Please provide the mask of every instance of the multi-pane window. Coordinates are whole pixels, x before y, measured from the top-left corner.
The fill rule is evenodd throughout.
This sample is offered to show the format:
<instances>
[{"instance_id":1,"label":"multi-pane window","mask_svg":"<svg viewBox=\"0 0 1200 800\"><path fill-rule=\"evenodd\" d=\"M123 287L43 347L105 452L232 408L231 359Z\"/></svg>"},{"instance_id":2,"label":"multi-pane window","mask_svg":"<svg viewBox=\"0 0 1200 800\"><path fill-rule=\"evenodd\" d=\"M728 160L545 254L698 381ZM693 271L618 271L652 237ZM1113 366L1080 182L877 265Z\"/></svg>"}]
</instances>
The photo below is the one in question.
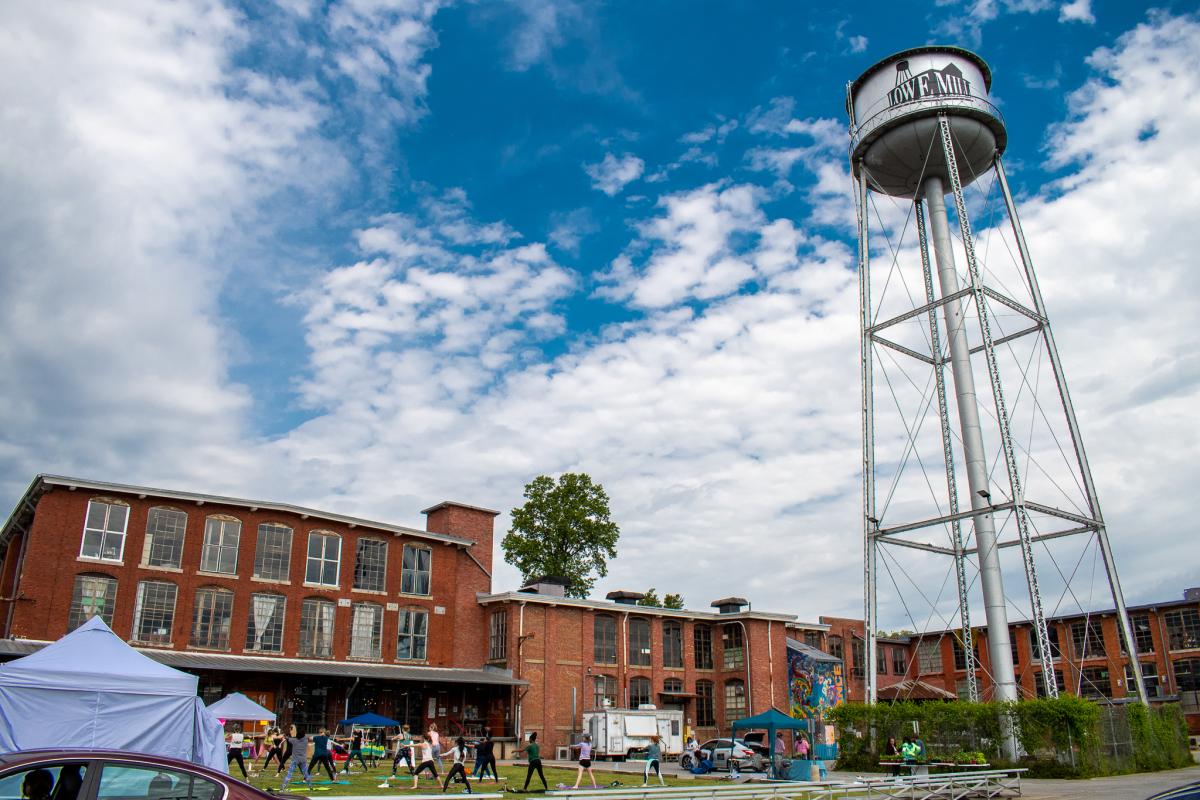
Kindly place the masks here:
<instances>
[{"instance_id":1,"label":"multi-pane window","mask_svg":"<svg viewBox=\"0 0 1200 800\"><path fill-rule=\"evenodd\" d=\"M249 651L268 652L283 652L283 633L286 602L282 595L264 593L251 595L250 612L248 616L245 650Z\"/></svg>"},{"instance_id":2,"label":"multi-pane window","mask_svg":"<svg viewBox=\"0 0 1200 800\"><path fill-rule=\"evenodd\" d=\"M594 620L594 662L602 664L617 664L616 627L616 619L609 615L595 615Z\"/></svg>"},{"instance_id":3,"label":"multi-pane window","mask_svg":"<svg viewBox=\"0 0 1200 800\"><path fill-rule=\"evenodd\" d=\"M381 660L381 636L383 607L373 603L355 603L352 607L350 657L364 659Z\"/></svg>"},{"instance_id":4,"label":"multi-pane window","mask_svg":"<svg viewBox=\"0 0 1200 800\"><path fill-rule=\"evenodd\" d=\"M725 681L724 688L726 718L732 720L744 716L746 712L746 689L744 681L737 679Z\"/></svg>"},{"instance_id":5,"label":"multi-pane window","mask_svg":"<svg viewBox=\"0 0 1200 800\"><path fill-rule=\"evenodd\" d=\"M965 678L955 680L956 682L955 693L959 700L970 700L970 687L969 680Z\"/></svg>"},{"instance_id":6,"label":"multi-pane window","mask_svg":"<svg viewBox=\"0 0 1200 800\"><path fill-rule=\"evenodd\" d=\"M722 625L723 670L743 668L745 662L744 657L744 649L743 632L741 626L736 623Z\"/></svg>"},{"instance_id":7,"label":"multi-pane window","mask_svg":"<svg viewBox=\"0 0 1200 800\"><path fill-rule=\"evenodd\" d=\"M134 617L133 640L144 643L165 644L171 643L173 623L177 596L177 587L173 583L161 581L142 581L138 585Z\"/></svg>"},{"instance_id":8,"label":"multi-pane window","mask_svg":"<svg viewBox=\"0 0 1200 800\"><path fill-rule=\"evenodd\" d=\"M887 664L885 648L881 647L877 642L876 649L876 668L877 674L886 675L887 673Z\"/></svg>"},{"instance_id":9,"label":"multi-pane window","mask_svg":"<svg viewBox=\"0 0 1200 800\"><path fill-rule=\"evenodd\" d=\"M507 611L498 611L492 613L489 620L489 660L502 660L507 658Z\"/></svg>"},{"instance_id":10,"label":"multi-pane window","mask_svg":"<svg viewBox=\"0 0 1200 800\"><path fill-rule=\"evenodd\" d=\"M925 674L940 673L942 669L940 642L936 640L922 640L919 644L917 649L918 673Z\"/></svg>"},{"instance_id":11,"label":"multi-pane window","mask_svg":"<svg viewBox=\"0 0 1200 800\"><path fill-rule=\"evenodd\" d=\"M305 578L305 583L326 586L337 586L340 566L341 548L341 538L334 533L315 531L309 534Z\"/></svg>"},{"instance_id":12,"label":"multi-pane window","mask_svg":"<svg viewBox=\"0 0 1200 800\"><path fill-rule=\"evenodd\" d=\"M649 678L638 676L630 679L629 686L629 708L636 709L651 702L651 684Z\"/></svg>"},{"instance_id":13,"label":"multi-pane window","mask_svg":"<svg viewBox=\"0 0 1200 800\"><path fill-rule=\"evenodd\" d=\"M951 641L954 669L964 671L967 669L967 656L966 651L960 638L961 633L957 631L950 637ZM976 640L974 643L974 662L977 668L980 662L979 657L978 644Z\"/></svg>"},{"instance_id":14,"label":"multi-pane window","mask_svg":"<svg viewBox=\"0 0 1200 800\"><path fill-rule=\"evenodd\" d=\"M1061 659L1061 649L1059 643L1058 625L1051 623L1047 623L1047 645L1050 651L1052 659L1057 660ZM1042 660L1036 636L1031 636L1032 661L1040 663Z\"/></svg>"},{"instance_id":15,"label":"multi-pane window","mask_svg":"<svg viewBox=\"0 0 1200 800\"><path fill-rule=\"evenodd\" d=\"M651 666L650 626L649 621L643 618L634 618L629 620L628 627L628 663L633 666Z\"/></svg>"},{"instance_id":16,"label":"multi-pane window","mask_svg":"<svg viewBox=\"0 0 1200 800\"><path fill-rule=\"evenodd\" d=\"M363 590L385 592L385 583L388 542L382 540L363 538L357 540L353 584L353 588Z\"/></svg>"},{"instance_id":17,"label":"multi-pane window","mask_svg":"<svg viewBox=\"0 0 1200 800\"><path fill-rule=\"evenodd\" d=\"M1039 671L1035 673L1035 689L1038 697L1046 697L1047 693L1045 681L1043 672ZM1056 687L1059 694L1065 694L1066 689L1063 671L1060 669L1053 670Z\"/></svg>"},{"instance_id":18,"label":"multi-pane window","mask_svg":"<svg viewBox=\"0 0 1200 800\"><path fill-rule=\"evenodd\" d=\"M714 669L712 634L711 626L697 623L694 627L694 664L696 669Z\"/></svg>"},{"instance_id":19,"label":"multi-pane window","mask_svg":"<svg viewBox=\"0 0 1200 800\"><path fill-rule=\"evenodd\" d=\"M179 569L181 564L187 519L186 513L174 509L157 507L149 509L147 520L145 543L143 554L143 563L148 566L165 567Z\"/></svg>"},{"instance_id":20,"label":"multi-pane window","mask_svg":"<svg viewBox=\"0 0 1200 800\"><path fill-rule=\"evenodd\" d=\"M120 561L122 557L129 512L127 505L96 500L89 500L80 556L86 558Z\"/></svg>"},{"instance_id":21,"label":"multi-pane window","mask_svg":"<svg viewBox=\"0 0 1200 800\"><path fill-rule=\"evenodd\" d=\"M865 644L862 640L856 639L852 639L851 643L852 661L850 668L850 673L853 678L862 678L865 674Z\"/></svg>"},{"instance_id":22,"label":"multi-pane window","mask_svg":"<svg viewBox=\"0 0 1200 800\"><path fill-rule=\"evenodd\" d=\"M289 581L293 532L291 528L280 523L268 522L258 526L254 566L254 576L262 579L282 581Z\"/></svg>"},{"instance_id":23,"label":"multi-pane window","mask_svg":"<svg viewBox=\"0 0 1200 800\"><path fill-rule=\"evenodd\" d=\"M1072 623L1071 628L1071 634L1073 649L1075 656L1080 659L1086 658L1103 657L1105 652L1101 622L1099 618Z\"/></svg>"},{"instance_id":24,"label":"multi-pane window","mask_svg":"<svg viewBox=\"0 0 1200 800\"><path fill-rule=\"evenodd\" d=\"M844 660L843 637L835 635L828 638L828 653L836 658Z\"/></svg>"},{"instance_id":25,"label":"multi-pane window","mask_svg":"<svg viewBox=\"0 0 1200 800\"><path fill-rule=\"evenodd\" d=\"M190 645L195 647L228 650L233 603L233 592L215 587L197 589L195 600Z\"/></svg>"},{"instance_id":26,"label":"multi-pane window","mask_svg":"<svg viewBox=\"0 0 1200 800\"><path fill-rule=\"evenodd\" d=\"M822 649L822 633L819 631L805 631L803 635L804 644L815 649L820 650Z\"/></svg>"},{"instance_id":27,"label":"multi-pane window","mask_svg":"<svg viewBox=\"0 0 1200 800\"><path fill-rule=\"evenodd\" d=\"M321 599L310 598L303 601L301 613L299 655L303 657L332 658L335 612L334 602Z\"/></svg>"},{"instance_id":28,"label":"multi-pane window","mask_svg":"<svg viewBox=\"0 0 1200 800\"><path fill-rule=\"evenodd\" d=\"M430 594L431 549L424 547L420 547L412 545L405 545L403 549L402 564L402 582L401 591L406 594L425 595Z\"/></svg>"},{"instance_id":29,"label":"multi-pane window","mask_svg":"<svg viewBox=\"0 0 1200 800\"><path fill-rule=\"evenodd\" d=\"M1176 689L1181 692L1190 691L1200 691L1200 659L1192 658L1173 662L1176 681Z\"/></svg>"},{"instance_id":30,"label":"multi-pane window","mask_svg":"<svg viewBox=\"0 0 1200 800\"><path fill-rule=\"evenodd\" d=\"M892 649L892 674L904 676L907 672L907 661L905 649L897 647Z\"/></svg>"},{"instance_id":31,"label":"multi-pane window","mask_svg":"<svg viewBox=\"0 0 1200 800\"><path fill-rule=\"evenodd\" d=\"M714 686L713 681L701 680L696 682L696 717L698 726L714 726L716 721L715 714Z\"/></svg>"},{"instance_id":32,"label":"multi-pane window","mask_svg":"<svg viewBox=\"0 0 1200 800\"><path fill-rule=\"evenodd\" d=\"M594 678L594 687L593 708L597 710L616 706L616 698L617 686L615 677L604 675L596 675Z\"/></svg>"},{"instance_id":33,"label":"multi-pane window","mask_svg":"<svg viewBox=\"0 0 1200 800\"><path fill-rule=\"evenodd\" d=\"M1104 667L1085 667L1080 672L1080 695L1084 697L1103 697L1108 698L1112 697L1112 690L1110 682L1109 670Z\"/></svg>"},{"instance_id":34,"label":"multi-pane window","mask_svg":"<svg viewBox=\"0 0 1200 800\"><path fill-rule=\"evenodd\" d=\"M68 630L74 630L94 616L98 616L111 627L118 581L110 576L95 574L76 575L69 615Z\"/></svg>"},{"instance_id":35,"label":"multi-pane window","mask_svg":"<svg viewBox=\"0 0 1200 800\"><path fill-rule=\"evenodd\" d=\"M1187 608L1167 612L1164 617L1167 632L1169 650L1195 649L1200 647L1200 612L1195 608Z\"/></svg>"},{"instance_id":36,"label":"multi-pane window","mask_svg":"<svg viewBox=\"0 0 1200 800\"><path fill-rule=\"evenodd\" d=\"M1162 697L1165 693L1161 684L1156 664L1151 662L1144 662L1139 665L1148 699ZM1136 686L1132 676L1132 671L1127 663L1124 668L1126 685L1126 695L1131 696L1136 695Z\"/></svg>"},{"instance_id":37,"label":"multi-pane window","mask_svg":"<svg viewBox=\"0 0 1200 800\"><path fill-rule=\"evenodd\" d=\"M671 694L678 694L683 692L683 681L677 678L671 678L664 680L664 693Z\"/></svg>"},{"instance_id":38,"label":"multi-pane window","mask_svg":"<svg viewBox=\"0 0 1200 800\"><path fill-rule=\"evenodd\" d=\"M1011 647L1011 659L1014 667L1019 666L1019 648L1018 644L1022 636L1022 630L1010 626L1009 632Z\"/></svg>"},{"instance_id":39,"label":"multi-pane window","mask_svg":"<svg viewBox=\"0 0 1200 800\"><path fill-rule=\"evenodd\" d=\"M397 660L411 660L424 661L427 655L428 611L416 609L405 609L400 611L396 656Z\"/></svg>"},{"instance_id":40,"label":"multi-pane window","mask_svg":"<svg viewBox=\"0 0 1200 800\"><path fill-rule=\"evenodd\" d=\"M665 620L662 625L663 633L663 667L683 668L682 624L674 620Z\"/></svg>"},{"instance_id":41,"label":"multi-pane window","mask_svg":"<svg viewBox=\"0 0 1200 800\"><path fill-rule=\"evenodd\" d=\"M1132 614L1128 617L1136 648L1139 654L1154 653L1151 618L1146 614ZM1124 637L1119 637L1121 641L1122 654L1126 652L1126 645Z\"/></svg>"},{"instance_id":42,"label":"multi-pane window","mask_svg":"<svg viewBox=\"0 0 1200 800\"><path fill-rule=\"evenodd\" d=\"M204 543L200 570L213 573L236 574L241 530L241 522L233 517L213 516L206 519Z\"/></svg>"}]
</instances>

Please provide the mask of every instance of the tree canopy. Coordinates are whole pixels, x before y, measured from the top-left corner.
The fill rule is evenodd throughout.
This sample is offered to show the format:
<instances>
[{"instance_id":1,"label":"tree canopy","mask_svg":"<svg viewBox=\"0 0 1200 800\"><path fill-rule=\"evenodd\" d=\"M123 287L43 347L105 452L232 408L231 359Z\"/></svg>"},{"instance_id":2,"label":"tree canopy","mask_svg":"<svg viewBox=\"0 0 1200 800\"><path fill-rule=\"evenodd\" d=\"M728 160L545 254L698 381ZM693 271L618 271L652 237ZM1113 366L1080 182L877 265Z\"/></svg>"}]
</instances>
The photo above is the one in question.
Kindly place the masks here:
<instances>
[{"instance_id":1,"label":"tree canopy","mask_svg":"<svg viewBox=\"0 0 1200 800\"><path fill-rule=\"evenodd\" d=\"M617 556L616 546L620 528L610 519L609 499L602 486L583 473L564 473L557 481L546 475L539 475L524 488L525 504L512 510L510 529L501 542L506 561L518 569L526 581L549 574L568 580L567 596L586 598L597 578L607 575L607 560Z\"/></svg>"},{"instance_id":2,"label":"tree canopy","mask_svg":"<svg viewBox=\"0 0 1200 800\"><path fill-rule=\"evenodd\" d=\"M676 593L667 593L660 599L654 587L651 587L644 593L644 597L636 602L639 606L656 607L671 609L684 609L683 596Z\"/></svg>"}]
</instances>

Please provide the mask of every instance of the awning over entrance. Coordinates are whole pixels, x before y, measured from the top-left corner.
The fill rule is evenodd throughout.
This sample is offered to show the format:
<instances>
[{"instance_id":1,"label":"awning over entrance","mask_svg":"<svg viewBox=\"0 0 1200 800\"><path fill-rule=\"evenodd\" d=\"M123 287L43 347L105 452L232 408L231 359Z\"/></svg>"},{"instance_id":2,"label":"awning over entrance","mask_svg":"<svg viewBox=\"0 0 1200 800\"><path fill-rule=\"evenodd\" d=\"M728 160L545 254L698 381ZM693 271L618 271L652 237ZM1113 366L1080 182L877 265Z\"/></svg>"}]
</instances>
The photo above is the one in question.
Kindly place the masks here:
<instances>
[{"instance_id":1,"label":"awning over entrance","mask_svg":"<svg viewBox=\"0 0 1200 800\"><path fill-rule=\"evenodd\" d=\"M470 669L371 663L327 661L312 659L278 658L214 653L180 652L150 648L134 648L139 652L160 663L177 668L355 677L403 681L508 686L527 685L526 681L514 678L506 671L490 669ZM0 656L24 656L42 649L48 642L28 640L0 640Z\"/></svg>"},{"instance_id":2,"label":"awning over entrance","mask_svg":"<svg viewBox=\"0 0 1200 800\"><path fill-rule=\"evenodd\" d=\"M695 693L680 691L661 691L658 693L659 697L667 701L685 701L696 697Z\"/></svg>"}]
</instances>

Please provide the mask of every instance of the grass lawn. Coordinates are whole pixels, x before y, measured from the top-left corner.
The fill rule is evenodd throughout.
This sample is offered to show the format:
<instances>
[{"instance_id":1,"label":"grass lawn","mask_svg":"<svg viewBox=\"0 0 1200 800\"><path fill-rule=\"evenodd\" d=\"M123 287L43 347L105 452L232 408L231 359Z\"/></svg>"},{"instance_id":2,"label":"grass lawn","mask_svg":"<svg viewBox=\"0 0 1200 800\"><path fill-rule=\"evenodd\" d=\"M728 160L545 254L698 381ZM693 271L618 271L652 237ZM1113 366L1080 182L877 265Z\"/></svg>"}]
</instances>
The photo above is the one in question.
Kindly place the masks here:
<instances>
[{"instance_id":1,"label":"grass lawn","mask_svg":"<svg viewBox=\"0 0 1200 800\"><path fill-rule=\"evenodd\" d=\"M417 790L411 790L412 780L405 766L401 765L396 779L391 779L389 788L380 788L383 777L390 775L390 763L380 762L378 767L365 774L361 770L353 772L348 776L338 775L339 781L350 781L329 785L327 774L314 775L314 796L351 795L397 795L439 793L449 762L439 767L439 780L435 785L426 772L422 777ZM527 765L520 763L499 766L500 782L494 782L490 779L482 782L471 780L472 791L495 793L507 787L520 790L524 782ZM624 786L641 786L641 773L617 773L594 770L597 782L602 787L619 780ZM560 783L570 787L574 785L577 770L544 766L546 780L552 791ZM278 788L283 777L275 774L275 765L267 772L253 772L248 783L260 789ZM289 792L308 793L299 770L293 772L292 780L288 787ZM664 775L667 785L697 785L695 780ZM451 783L446 794L460 794L464 788L461 783ZM529 789L541 789L541 784L535 772ZM591 786L585 773L581 786ZM241 777L234 764L235 777Z\"/></svg>"}]
</instances>

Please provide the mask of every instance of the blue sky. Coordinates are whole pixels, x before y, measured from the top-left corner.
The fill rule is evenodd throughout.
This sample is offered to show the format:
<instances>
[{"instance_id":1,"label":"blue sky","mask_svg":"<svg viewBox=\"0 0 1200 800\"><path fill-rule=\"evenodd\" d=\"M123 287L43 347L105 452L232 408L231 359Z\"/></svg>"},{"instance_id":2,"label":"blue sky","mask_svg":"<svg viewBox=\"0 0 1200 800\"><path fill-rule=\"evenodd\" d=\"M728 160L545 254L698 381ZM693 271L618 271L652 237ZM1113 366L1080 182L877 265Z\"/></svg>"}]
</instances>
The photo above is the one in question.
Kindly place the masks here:
<instances>
[{"instance_id":1,"label":"blue sky","mask_svg":"<svg viewBox=\"0 0 1200 800\"><path fill-rule=\"evenodd\" d=\"M130 3L107 6L13 2L0 9L0 184L9 200L0 210L0 359L8 384L0 419L0 496L11 504L38 471L268 498L419 525L418 510L446 497L509 511L534 475L582 469L607 485L623 535L619 560L599 587L681 591L695 608L732 593L804 617L860 610L857 337L851 196L845 161L844 84L890 52L935 41L973 48L989 62L1009 132L1008 170L1021 204L1132 600L1169 598L1198 581L1194 558L1169 566L1141 541L1179 552L1196 528L1181 499L1200 474L1185 455L1195 441L1197 279L1187 257L1196 247L1200 25L1188 5L1041 0L840 4L754 3L424 2ZM512 587L516 573L499 567L497 589Z\"/></svg>"}]
</instances>

